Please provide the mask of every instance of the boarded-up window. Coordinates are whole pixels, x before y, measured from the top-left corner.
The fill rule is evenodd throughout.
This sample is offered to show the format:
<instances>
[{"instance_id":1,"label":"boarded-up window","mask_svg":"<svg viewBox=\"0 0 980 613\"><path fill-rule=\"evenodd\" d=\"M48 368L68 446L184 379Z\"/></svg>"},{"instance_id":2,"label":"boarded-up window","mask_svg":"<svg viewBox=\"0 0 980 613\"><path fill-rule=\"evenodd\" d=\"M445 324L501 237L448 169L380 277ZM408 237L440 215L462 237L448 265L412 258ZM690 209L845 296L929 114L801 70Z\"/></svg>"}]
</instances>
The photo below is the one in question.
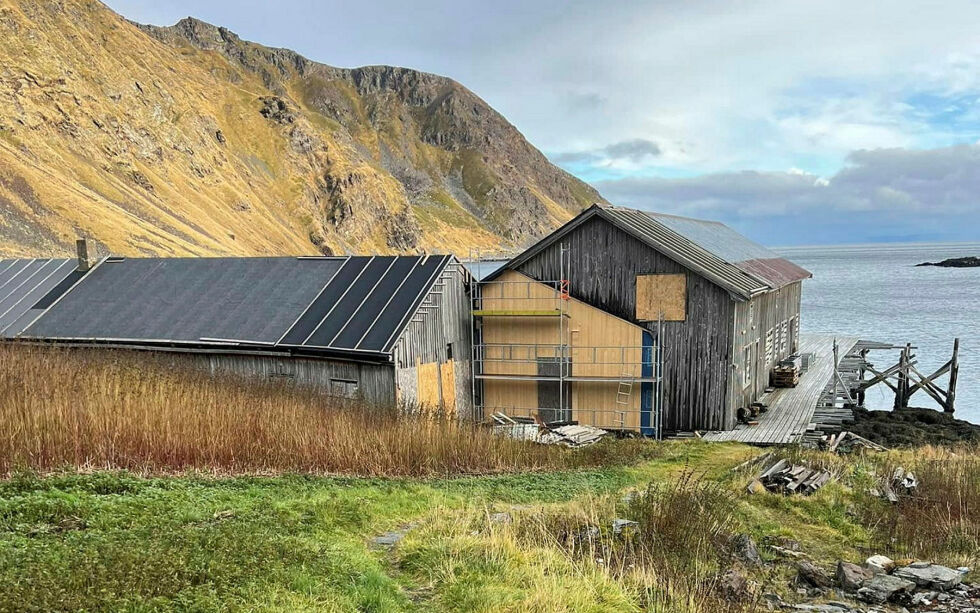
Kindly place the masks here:
<instances>
[{"instance_id":1,"label":"boarded-up window","mask_svg":"<svg viewBox=\"0 0 980 613\"><path fill-rule=\"evenodd\" d=\"M684 321L686 317L686 274L655 274L653 275L637 275L636 280L636 320L641 321L658 321L662 314L664 321Z\"/></svg>"}]
</instances>

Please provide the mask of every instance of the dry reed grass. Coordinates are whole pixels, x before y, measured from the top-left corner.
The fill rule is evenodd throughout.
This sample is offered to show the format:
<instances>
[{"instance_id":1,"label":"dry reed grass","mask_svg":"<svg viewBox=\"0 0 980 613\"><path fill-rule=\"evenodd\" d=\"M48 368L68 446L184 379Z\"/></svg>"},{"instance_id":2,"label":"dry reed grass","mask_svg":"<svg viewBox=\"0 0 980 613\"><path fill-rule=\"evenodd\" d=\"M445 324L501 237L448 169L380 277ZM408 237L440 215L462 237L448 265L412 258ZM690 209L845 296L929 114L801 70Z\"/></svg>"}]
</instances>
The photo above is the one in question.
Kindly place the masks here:
<instances>
[{"instance_id":1,"label":"dry reed grass","mask_svg":"<svg viewBox=\"0 0 980 613\"><path fill-rule=\"evenodd\" d=\"M730 600L721 580L722 573L733 566L732 543L736 528L736 497L722 485L689 470L661 482L655 482L618 503L610 498L592 499L577 507L551 509L518 519L513 529L517 539L527 547L546 544L556 547L572 560L582 560L597 564L614 580L631 589L643 610L705 612L717 613L756 610L758 595L749 590L741 595L744 599ZM616 516L637 521L617 534L611 527Z\"/></svg>"},{"instance_id":2,"label":"dry reed grass","mask_svg":"<svg viewBox=\"0 0 980 613\"><path fill-rule=\"evenodd\" d=\"M980 449L972 445L963 445L952 448L922 447L912 453L890 454L884 457L873 470L876 475L887 479L899 465L914 472L919 482L918 488L911 496L902 496L897 504L890 504L867 493L866 487L859 492L862 496L862 521L873 528L884 550L897 555L927 559L955 560L968 565L980 564Z\"/></svg>"},{"instance_id":3,"label":"dry reed grass","mask_svg":"<svg viewBox=\"0 0 980 613\"><path fill-rule=\"evenodd\" d=\"M174 367L166 355L112 351L63 350L23 346L1 346L0 357L0 475L20 469L47 471L66 469L123 469L149 474L195 470L222 474L293 472L382 476L437 476L562 468L604 461L609 452L588 454L500 438L477 426L450 420L414 417L396 410L322 396L310 391L280 385L252 382Z\"/></svg>"}]
</instances>

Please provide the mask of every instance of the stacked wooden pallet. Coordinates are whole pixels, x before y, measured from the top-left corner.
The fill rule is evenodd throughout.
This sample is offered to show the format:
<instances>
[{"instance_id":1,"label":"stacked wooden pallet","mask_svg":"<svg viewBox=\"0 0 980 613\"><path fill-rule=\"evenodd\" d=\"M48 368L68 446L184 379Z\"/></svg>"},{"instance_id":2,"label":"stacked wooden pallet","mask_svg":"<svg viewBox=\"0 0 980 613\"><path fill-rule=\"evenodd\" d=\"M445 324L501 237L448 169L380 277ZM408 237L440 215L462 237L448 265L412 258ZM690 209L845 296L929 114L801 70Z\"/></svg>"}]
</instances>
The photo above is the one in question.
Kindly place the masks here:
<instances>
[{"instance_id":1,"label":"stacked wooden pallet","mask_svg":"<svg viewBox=\"0 0 980 613\"><path fill-rule=\"evenodd\" d=\"M772 370L771 377L771 386L779 388L786 388L795 387L799 384L800 373L797 368L784 366L777 366Z\"/></svg>"}]
</instances>

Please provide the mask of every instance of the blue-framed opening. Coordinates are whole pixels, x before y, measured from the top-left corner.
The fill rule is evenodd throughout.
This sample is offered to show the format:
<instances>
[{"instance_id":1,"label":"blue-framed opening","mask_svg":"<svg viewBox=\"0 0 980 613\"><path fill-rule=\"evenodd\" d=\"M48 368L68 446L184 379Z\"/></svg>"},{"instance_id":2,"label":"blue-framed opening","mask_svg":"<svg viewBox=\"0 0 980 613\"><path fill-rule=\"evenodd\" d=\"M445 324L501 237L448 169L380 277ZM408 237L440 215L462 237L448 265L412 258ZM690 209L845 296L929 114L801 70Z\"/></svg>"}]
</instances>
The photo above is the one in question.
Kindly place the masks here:
<instances>
[{"instance_id":1,"label":"blue-framed opening","mask_svg":"<svg viewBox=\"0 0 980 613\"><path fill-rule=\"evenodd\" d=\"M646 436L652 436L656 434L653 417L654 397L654 383L645 380L641 385L641 412L640 419L641 433ZM644 379L652 378L654 374L654 350L653 335L645 330L642 334L642 363L641 374Z\"/></svg>"}]
</instances>

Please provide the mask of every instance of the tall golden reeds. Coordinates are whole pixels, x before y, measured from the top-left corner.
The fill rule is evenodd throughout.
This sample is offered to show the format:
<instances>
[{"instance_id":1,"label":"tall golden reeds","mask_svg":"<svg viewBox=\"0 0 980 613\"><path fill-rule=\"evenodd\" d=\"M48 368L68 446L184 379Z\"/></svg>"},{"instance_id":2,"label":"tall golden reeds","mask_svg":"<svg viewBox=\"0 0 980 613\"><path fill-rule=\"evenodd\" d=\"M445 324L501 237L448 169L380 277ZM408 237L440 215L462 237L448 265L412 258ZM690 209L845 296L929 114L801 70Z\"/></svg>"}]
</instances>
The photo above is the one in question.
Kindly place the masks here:
<instances>
[{"instance_id":1,"label":"tall golden reeds","mask_svg":"<svg viewBox=\"0 0 980 613\"><path fill-rule=\"evenodd\" d=\"M125 469L149 474L196 470L223 473L299 472L389 476L438 476L556 468L589 461L580 455L574 458L569 450L516 441L493 435L484 428L460 421L412 416L391 407L379 407L333 398L291 386L226 377L178 367L167 355L105 350L68 350L16 345L0 346L0 473L7 474L19 468L42 471L64 469Z\"/></svg>"}]
</instances>

